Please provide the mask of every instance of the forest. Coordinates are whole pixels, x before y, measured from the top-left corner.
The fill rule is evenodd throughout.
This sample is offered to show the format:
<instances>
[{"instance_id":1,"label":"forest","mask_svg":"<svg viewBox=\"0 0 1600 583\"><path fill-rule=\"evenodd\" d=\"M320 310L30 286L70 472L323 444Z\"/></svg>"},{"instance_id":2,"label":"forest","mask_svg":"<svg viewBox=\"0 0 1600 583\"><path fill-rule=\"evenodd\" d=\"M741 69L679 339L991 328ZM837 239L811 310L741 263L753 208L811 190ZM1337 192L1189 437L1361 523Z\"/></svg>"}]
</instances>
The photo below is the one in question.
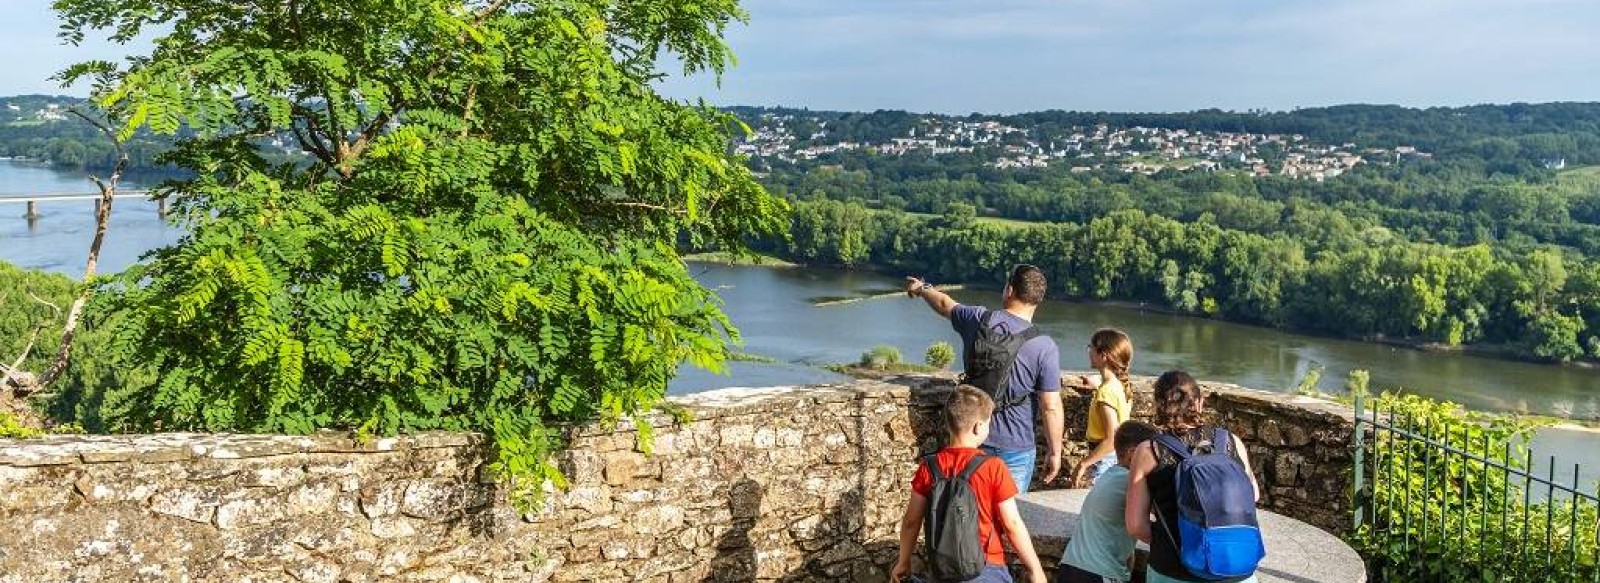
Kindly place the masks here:
<instances>
[{"instance_id":1,"label":"forest","mask_svg":"<svg viewBox=\"0 0 1600 583\"><path fill-rule=\"evenodd\" d=\"M1160 172L1150 176L1108 168L1078 173L1059 166L1004 170L983 163L982 153L936 156L921 152L892 157L860 149L786 163L768 163L761 180L768 188L797 202L789 238L760 241L763 250L799 262L913 272L949 282L992 282L1011 264L1028 261L1058 275L1055 297L1139 302L1187 313L1329 335L1444 347L1466 347L1537 360L1566 362L1600 355L1600 183L1600 159L1600 104L1545 104L1423 109L1349 106L1278 113L1101 114L1049 112L997 118L1042 133L1097 123L1246 132L1299 132L1314 140L1378 147L1412 144L1434 152L1430 157L1361 167L1326 181L1222 172ZM830 140L881 140L919 126L919 116L897 112L844 114L785 111L801 136L824 127ZM735 111L749 120L764 109Z\"/></svg>"}]
</instances>

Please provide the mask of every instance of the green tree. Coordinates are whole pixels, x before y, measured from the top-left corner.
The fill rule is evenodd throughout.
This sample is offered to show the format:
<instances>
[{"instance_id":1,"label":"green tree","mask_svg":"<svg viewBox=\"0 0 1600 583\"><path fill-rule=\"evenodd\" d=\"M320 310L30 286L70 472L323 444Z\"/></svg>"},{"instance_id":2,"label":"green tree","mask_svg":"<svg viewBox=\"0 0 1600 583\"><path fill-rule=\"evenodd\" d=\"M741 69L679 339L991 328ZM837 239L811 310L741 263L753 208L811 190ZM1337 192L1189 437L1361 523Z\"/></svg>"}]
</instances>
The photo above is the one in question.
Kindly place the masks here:
<instances>
[{"instance_id":1,"label":"green tree","mask_svg":"<svg viewBox=\"0 0 1600 583\"><path fill-rule=\"evenodd\" d=\"M1580 335L1583 331L1583 322L1579 317L1563 315L1554 311L1547 311L1536 316L1532 321L1530 328L1530 341L1533 355L1562 362L1567 362L1584 356L1586 352L1585 347L1580 342Z\"/></svg>"},{"instance_id":2,"label":"green tree","mask_svg":"<svg viewBox=\"0 0 1600 583\"><path fill-rule=\"evenodd\" d=\"M946 368L954 361L956 354L954 347L948 342L941 341L930 345L925 354L925 361L927 365L940 369Z\"/></svg>"},{"instance_id":3,"label":"green tree","mask_svg":"<svg viewBox=\"0 0 1600 583\"><path fill-rule=\"evenodd\" d=\"M116 42L153 35L153 52L123 63L88 62L63 72L66 82L90 80L95 102L129 120L122 132L197 130L166 158L196 175L169 187L187 236L108 288L110 313L120 317L113 355L123 366L152 370L159 381L126 389L116 399L140 403L115 421L128 428L307 432L319 427L347 427L372 435L431 428L488 432L498 447L493 468L524 494L559 476L545 460L560 440L551 423L597 419L613 424L656 407L680 362L720 370L737 335L711 293L694 283L673 248L680 240L739 251L746 236L778 236L786 205L765 192L727 148L732 117L661 98L652 87L662 53L674 54L686 72L721 73L732 58L720 32L743 14L732 0L561 1L331 0L223 5L203 0L56 0L70 42L104 30ZM308 165L273 165L255 143L258 136L291 134L313 161ZM640 436L648 448L648 425L639 421Z\"/></svg>"}]
</instances>

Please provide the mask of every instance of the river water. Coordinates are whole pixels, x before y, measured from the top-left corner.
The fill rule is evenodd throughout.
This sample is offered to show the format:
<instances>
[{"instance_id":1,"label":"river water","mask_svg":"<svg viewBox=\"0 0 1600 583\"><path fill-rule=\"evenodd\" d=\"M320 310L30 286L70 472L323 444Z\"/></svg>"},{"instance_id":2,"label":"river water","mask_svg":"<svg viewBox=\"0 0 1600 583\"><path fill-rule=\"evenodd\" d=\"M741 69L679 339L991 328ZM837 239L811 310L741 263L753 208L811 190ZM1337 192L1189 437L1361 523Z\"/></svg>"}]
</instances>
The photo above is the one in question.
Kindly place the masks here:
<instances>
[{"instance_id":1,"label":"river water","mask_svg":"<svg viewBox=\"0 0 1600 583\"><path fill-rule=\"evenodd\" d=\"M1369 370L1374 388L1398 388L1482 410L1521 411L1583 419L1600 419L1600 371L1541 365L1458 354L1431 353L1374 344L1312 337L1258 327L1102 305L1052 301L1041 307L1035 322L1060 344L1063 369L1087 369L1084 345L1094 330L1108 325L1124 329L1135 341L1134 372L1147 375L1179 367L1200 377L1268 390L1289 391L1314 367L1322 370L1320 389L1337 394L1350 370ZM791 385L843 380L819 366L856 360L862 352L880 343L897 347L908 360L918 361L933 341L960 342L951 328L919 301L896 296L817 308L816 301L876 293L898 288L898 280L883 275L829 270L743 267L692 263L697 279L720 294L743 339L743 352L776 360L776 364L736 362L724 376L685 367L669 389L678 394L732 386ZM20 204L0 204L0 260L75 276L81 274L83 255L93 231L92 201L41 203L42 217L30 225ZM121 270L148 250L177 241L182 233L160 220L153 203L139 199L118 199L101 266L107 272ZM81 174L0 161L0 194L94 190ZM1590 475L1600 471L1600 436L1585 429L1543 430L1533 444L1538 458L1555 454L1564 463L1582 462ZM998 305L997 291L955 292L963 303ZM1557 465L1557 474L1570 476L1571 465Z\"/></svg>"}]
</instances>

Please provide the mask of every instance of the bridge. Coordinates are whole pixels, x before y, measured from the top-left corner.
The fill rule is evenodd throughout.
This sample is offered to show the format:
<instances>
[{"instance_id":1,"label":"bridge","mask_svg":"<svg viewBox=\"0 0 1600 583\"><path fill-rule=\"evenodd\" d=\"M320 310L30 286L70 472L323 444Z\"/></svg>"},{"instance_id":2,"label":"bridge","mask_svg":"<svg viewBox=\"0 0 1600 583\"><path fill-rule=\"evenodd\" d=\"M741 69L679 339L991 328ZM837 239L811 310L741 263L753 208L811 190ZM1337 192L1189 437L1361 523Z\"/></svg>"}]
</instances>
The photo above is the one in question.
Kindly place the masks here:
<instances>
[{"instance_id":1,"label":"bridge","mask_svg":"<svg viewBox=\"0 0 1600 583\"><path fill-rule=\"evenodd\" d=\"M0 193L0 204L16 203L25 204L26 208L23 217L31 221L41 217L37 207L40 202L59 202L93 200L98 205L101 197L100 193L86 192L59 192L55 193L33 193L29 194L7 193ZM147 198L151 191L144 189L131 189L129 190L120 190L115 194L115 198ZM158 200L158 211L163 217L167 210L167 202L164 198Z\"/></svg>"}]
</instances>

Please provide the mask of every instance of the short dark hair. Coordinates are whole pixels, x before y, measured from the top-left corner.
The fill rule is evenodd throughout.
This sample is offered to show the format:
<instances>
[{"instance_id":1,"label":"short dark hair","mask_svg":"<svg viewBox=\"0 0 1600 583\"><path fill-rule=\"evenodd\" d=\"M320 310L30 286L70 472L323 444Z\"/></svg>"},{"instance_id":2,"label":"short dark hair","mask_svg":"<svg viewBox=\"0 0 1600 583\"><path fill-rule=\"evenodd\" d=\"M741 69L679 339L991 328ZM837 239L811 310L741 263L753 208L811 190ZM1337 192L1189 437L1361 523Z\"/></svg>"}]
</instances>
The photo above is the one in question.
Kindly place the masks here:
<instances>
[{"instance_id":1,"label":"short dark hair","mask_svg":"<svg viewBox=\"0 0 1600 583\"><path fill-rule=\"evenodd\" d=\"M1130 420L1121 424L1117 429L1114 435L1114 443L1116 452L1120 455L1127 456L1140 445L1155 438L1159 434L1159 430L1155 426L1145 422L1136 420Z\"/></svg>"},{"instance_id":2,"label":"short dark hair","mask_svg":"<svg viewBox=\"0 0 1600 583\"><path fill-rule=\"evenodd\" d=\"M1007 282L1012 291L1013 297L1030 305L1038 305L1044 301L1047 290L1047 280L1042 270L1033 265L1021 264L1013 268Z\"/></svg>"},{"instance_id":3,"label":"short dark hair","mask_svg":"<svg viewBox=\"0 0 1600 583\"><path fill-rule=\"evenodd\" d=\"M987 420L992 416L994 409L994 403L992 399L986 392L972 385L960 385L955 390L945 408L945 416L948 429L953 435L971 428L974 424Z\"/></svg>"}]
</instances>

